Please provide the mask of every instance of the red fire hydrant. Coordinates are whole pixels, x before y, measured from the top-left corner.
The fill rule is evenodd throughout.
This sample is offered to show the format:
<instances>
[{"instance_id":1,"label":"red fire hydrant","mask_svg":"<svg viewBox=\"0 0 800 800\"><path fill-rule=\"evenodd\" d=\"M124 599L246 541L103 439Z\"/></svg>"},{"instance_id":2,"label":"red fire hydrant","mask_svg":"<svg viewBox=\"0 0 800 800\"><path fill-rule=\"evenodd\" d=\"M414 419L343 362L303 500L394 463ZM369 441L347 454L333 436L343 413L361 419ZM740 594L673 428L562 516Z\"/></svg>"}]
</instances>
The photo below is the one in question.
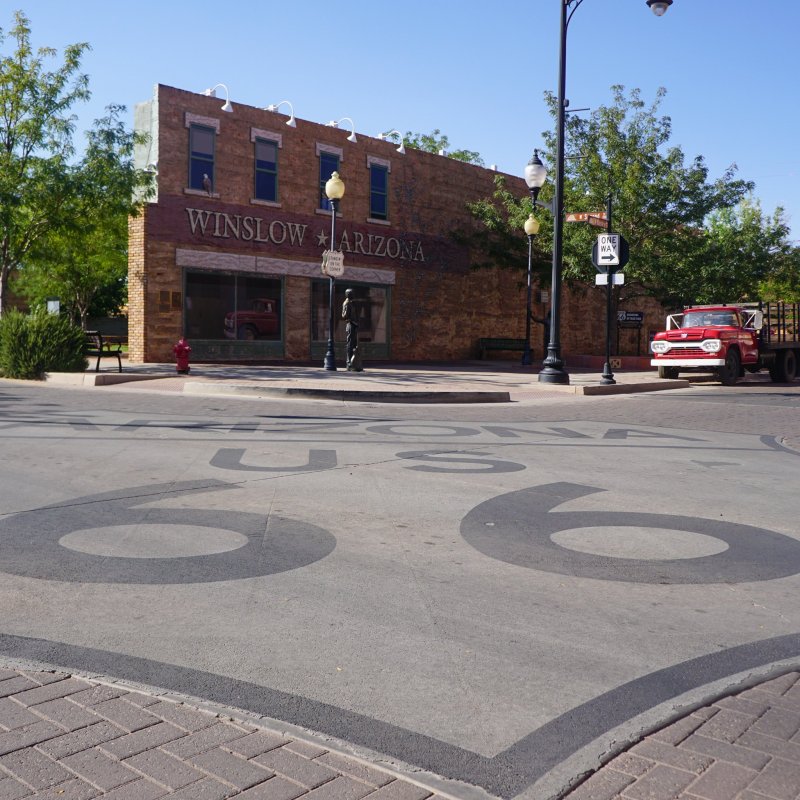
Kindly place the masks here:
<instances>
[{"instance_id":1,"label":"red fire hydrant","mask_svg":"<svg viewBox=\"0 0 800 800\"><path fill-rule=\"evenodd\" d=\"M181 337L178 342L174 345L173 349L176 359L176 370L178 374L188 374L190 370L189 361L189 357L191 352L191 348L185 338Z\"/></svg>"}]
</instances>

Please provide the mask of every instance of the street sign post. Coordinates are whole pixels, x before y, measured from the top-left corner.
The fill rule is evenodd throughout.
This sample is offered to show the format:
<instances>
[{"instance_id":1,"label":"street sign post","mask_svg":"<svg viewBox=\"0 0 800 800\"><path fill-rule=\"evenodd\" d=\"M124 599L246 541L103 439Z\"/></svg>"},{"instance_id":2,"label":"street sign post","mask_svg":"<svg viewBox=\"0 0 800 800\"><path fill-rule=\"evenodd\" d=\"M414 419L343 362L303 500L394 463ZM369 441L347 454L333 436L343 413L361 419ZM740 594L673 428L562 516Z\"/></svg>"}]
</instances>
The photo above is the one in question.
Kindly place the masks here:
<instances>
[{"instance_id":1,"label":"street sign post","mask_svg":"<svg viewBox=\"0 0 800 800\"><path fill-rule=\"evenodd\" d=\"M619 272L615 273L600 273L595 276L596 286L620 285L624 285L624 273ZM609 276L611 277L611 281L609 281Z\"/></svg>"},{"instance_id":2,"label":"street sign post","mask_svg":"<svg viewBox=\"0 0 800 800\"><path fill-rule=\"evenodd\" d=\"M342 251L326 250L323 253L322 266L321 264L322 274L331 277L341 277L344 272L344 256Z\"/></svg>"},{"instance_id":3,"label":"street sign post","mask_svg":"<svg viewBox=\"0 0 800 800\"><path fill-rule=\"evenodd\" d=\"M597 212L571 212L566 214L565 219L566 222L587 222L591 225L606 228L608 216L606 211L601 211Z\"/></svg>"},{"instance_id":4,"label":"street sign post","mask_svg":"<svg viewBox=\"0 0 800 800\"><path fill-rule=\"evenodd\" d=\"M627 241L619 234L606 233L598 235L592 247L592 262L598 271L602 273L612 273L627 264L629 259L629 250Z\"/></svg>"}]
</instances>

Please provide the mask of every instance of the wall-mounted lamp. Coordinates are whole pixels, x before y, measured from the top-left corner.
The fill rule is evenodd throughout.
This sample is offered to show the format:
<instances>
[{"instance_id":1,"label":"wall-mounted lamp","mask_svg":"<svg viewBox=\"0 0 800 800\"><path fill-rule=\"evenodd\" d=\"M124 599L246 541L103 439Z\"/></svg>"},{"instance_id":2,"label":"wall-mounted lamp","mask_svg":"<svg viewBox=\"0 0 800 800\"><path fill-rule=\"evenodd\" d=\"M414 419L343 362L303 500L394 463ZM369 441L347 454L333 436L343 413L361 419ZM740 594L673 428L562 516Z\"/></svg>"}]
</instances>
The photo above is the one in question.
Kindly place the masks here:
<instances>
[{"instance_id":1,"label":"wall-mounted lamp","mask_svg":"<svg viewBox=\"0 0 800 800\"><path fill-rule=\"evenodd\" d=\"M289 106L290 110L290 119L286 123L287 126L294 128L296 128L296 123L292 103L287 100L283 100L276 104L271 104L267 106L265 110L272 112L277 112L280 106L285 104Z\"/></svg>"},{"instance_id":2,"label":"wall-mounted lamp","mask_svg":"<svg viewBox=\"0 0 800 800\"><path fill-rule=\"evenodd\" d=\"M201 93L206 96L216 97L216 89L221 87L225 90L226 100L221 109L226 112L232 112L233 108L230 102L228 89L226 85L218 82L214 87L205 90Z\"/></svg>"},{"instance_id":3,"label":"wall-mounted lamp","mask_svg":"<svg viewBox=\"0 0 800 800\"><path fill-rule=\"evenodd\" d=\"M395 129L388 132L379 134L377 138L383 141L387 139L394 134L397 134L401 139L400 146L398 147L396 152L401 154L405 154L405 149L403 136L400 131Z\"/></svg>"},{"instance_id":4,"label":"wall-mounted lamp","mask_svg":"<svg viewBox=\"0 0 800 800\"><path fill-rule=\"evenodd\" d=\"M327 123L327 126L338 128L340 123L344 121L350 122L352 129L351 135L347 137L347 140L353 143L357 142L355 131L355 127L354 123L352 119L348 117L344 117L337 120L333 120Z\"/></svg>"}]
</instances>

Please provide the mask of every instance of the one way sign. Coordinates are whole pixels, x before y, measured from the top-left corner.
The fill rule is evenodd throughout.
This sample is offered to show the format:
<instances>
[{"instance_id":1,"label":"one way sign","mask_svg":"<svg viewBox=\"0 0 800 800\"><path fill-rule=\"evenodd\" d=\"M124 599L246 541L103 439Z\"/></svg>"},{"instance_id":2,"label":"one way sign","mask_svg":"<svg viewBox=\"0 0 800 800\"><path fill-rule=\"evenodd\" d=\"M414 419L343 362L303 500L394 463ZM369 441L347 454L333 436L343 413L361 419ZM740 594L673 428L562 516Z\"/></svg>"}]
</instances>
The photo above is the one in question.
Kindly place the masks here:
<instances>
[{"instance_id":1,"label":"one way sign","mask_svg":"<svg viewBox=\"0 0 800 800\"><path fill-rule=\"evenodd\" d=\"M626 240L620 234L607 234L599 234L592 250L592 262L599 272L613 272L628 263L628 246Z\"/></svg>"}]
</instances>

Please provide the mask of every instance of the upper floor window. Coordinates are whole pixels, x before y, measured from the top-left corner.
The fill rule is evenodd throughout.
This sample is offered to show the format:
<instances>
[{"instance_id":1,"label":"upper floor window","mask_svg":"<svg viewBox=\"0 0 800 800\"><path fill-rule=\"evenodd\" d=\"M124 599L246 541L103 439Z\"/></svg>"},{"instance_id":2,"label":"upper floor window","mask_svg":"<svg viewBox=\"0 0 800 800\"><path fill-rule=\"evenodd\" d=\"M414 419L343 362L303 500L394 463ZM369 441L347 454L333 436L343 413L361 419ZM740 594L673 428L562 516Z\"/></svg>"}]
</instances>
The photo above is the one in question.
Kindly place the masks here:
<instances>
[{"instance_id":1,"label":"upper floor window","mask_svg":"<svg viewBox=\"0 0 800 800\"><path fill-rule=\"evenodd\" d=\"M319 209L331 210L331 205L327 197L325 190L325 185L330 178L333 172L339 172L340 157L335 153L324 151L319 152L319 159L320 171L319 176L320 196Z\"/></svg>"},{"instance_id":2,"label":"upper floor window","mask_svg":"<svg viewBox=\"0 0 800 800\"><path fill-rule=\"evenodd\" d=\"M278 196L278 146L277 142L259 138L255 138L255 198L259 200L277 202Z\"/></svg>"},{"instance_id":3,"label":"upper floor window","mask_svg":"<svg viewBox=\"0 0 800 800\"><path fill-rule=\"evenodd\" d=\"M208 192L210 195L214 190L215 181L214 168L214 158L216 130L214 128L198 124L189 124L189 188Z\"/></svg>"},{"instance_id":4,"label":"upper floor window","mask_svg":"<svg viewBox=\"0 0 800 800\"><path fill-rule=\"evenodd\" d=\"M370 163L370 218L381 220L388 220L388 166L376 163Z\"/></svg>"}]
</instances>

